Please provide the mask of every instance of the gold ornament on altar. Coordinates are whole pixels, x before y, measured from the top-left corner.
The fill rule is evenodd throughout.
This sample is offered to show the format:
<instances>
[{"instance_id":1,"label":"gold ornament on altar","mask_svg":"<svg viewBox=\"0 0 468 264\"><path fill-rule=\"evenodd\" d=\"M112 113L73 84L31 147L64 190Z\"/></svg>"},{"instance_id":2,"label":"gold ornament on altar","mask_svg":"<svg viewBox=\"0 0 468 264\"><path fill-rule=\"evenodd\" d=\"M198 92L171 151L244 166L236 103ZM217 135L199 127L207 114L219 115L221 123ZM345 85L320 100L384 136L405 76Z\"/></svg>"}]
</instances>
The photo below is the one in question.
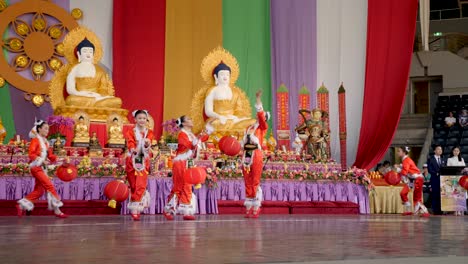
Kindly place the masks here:
<instances>
[{"instance_id":1,"label":"gold ornament on altar","mask_svg":"<svg viewBox=\"0 0 468 264\"><path fill-rule=\"evenodd\" d=\"M115 113L123 123L127 123L127 117L128 111L121 108L122 102L120 98L114 96L114 87L110 78L106 72L98 63L101 59L103 55L101 43L96 35L88 29L83 27L79 27L69 32L63 42L63 47L55 47L62 51L68 63L59 68L53 78L49 87L52 108L54 109L54 114L65 116L73 116L75 112L80 110L86 112L92 121L107 122L109 116ZM64 98L64 86L68 96Z\"/></svg>"},{"instance_id":2,"label":"gold ornament on altar","mask_svg":"<svg viewBox=\"0 0 468 264\"><path fill-rule=\"evenodd\" d=\"M85 147L89 146L90 138L89 133L89 129L90 121L88 116L86 112L82 111L78 111L77 113L76 111L74 118L75 122L74 131L74 137L72 141L72 146L79 147Z\"/></svg>"},{"instance_id":3,"label":"gold ornament on altar","mask_svg":"<svg viewBox=\"0 0 468 264\"><path fill-rule=\"evenodd\" d=\"M7 54L0 59L0 71L5 79L14 86L27 94L47 95L49 82L47 72L54 72L55 70L51 63L55 65L63 55L55 51L57 46L61 43L62 37L66 32L78 26L75 20L70 16L68 12L61 7L50 1L24 0L9 6L3 5L5 1L0 1L0 9L6 7L5 11L0 13L0 32L4 32L8 31L13 33L1 39L0 43ZM11 53L15 55L13 60L7 59ZM24 70L29 74L23 74Z\"/></svg>"},{"instance_id":4,"label":"gold ornament on altar","mask_svg":"<svg viewBox=\"0 0 468 264\"><path fill-rule=\"evenodd\" d=\"M81 9L79 8L74 8L73 10L72 8L71 14L73 18L77 20L82 18L83 13Z\"/></svg>"},{"instance_id":5,"label":"gold ornament on altar","mask_svg":"<svg viewBox=\"0 0 468 264\"><path fill-rule=\"evenodd\" d=\"M251 117L251 108L249 100L245 93L238 87L235 84L239 76L239 65L233 55L221 47L218 47L208 54L203 60L201 64L201 73L206 85L196 93L192 102L191 113L194 125L193 129L195 133L200 132L208 121L214 127L215 131L221 133L221 135L242 135L247 127L256 122Z\"/></svg>"},{"instance_id":6,"label":"gold ornament on altar","mask_svg":"<svg viewBox=\"0 0 468 264\"><path fill-rule=\"evenodd\" d=\"M277 144L277 142L276 140L273 136L273 134L270 134L270 136L268 140L267 141L267 146L269 150L269 151L274 152L276 148Z\"/></svg>"},{"instance_id":7,"label":"gold ornament on altar","mask_svg":"<svg viewBox=\"0 0 468 264\"><path fill-rule=\"evenodd\" d=\"M0 12L1 12L6 9L7 5L6 1L4 0L0 0Z\"/></svg>"},{"instance_id":8,"label":"gold ornament on altar","mask_svg":"<svg viewBox=\"0 0 468 264\"><path fill-rule=\"evenodd\" d=\"M125 139L123 135L123 125L119 115L115 114L111 114L113 115L110 115L107 121L108 133L108 141L107 143L108 147L115 148L120 148L124 147L125 143Z\"/></svg>"}]
</instances>

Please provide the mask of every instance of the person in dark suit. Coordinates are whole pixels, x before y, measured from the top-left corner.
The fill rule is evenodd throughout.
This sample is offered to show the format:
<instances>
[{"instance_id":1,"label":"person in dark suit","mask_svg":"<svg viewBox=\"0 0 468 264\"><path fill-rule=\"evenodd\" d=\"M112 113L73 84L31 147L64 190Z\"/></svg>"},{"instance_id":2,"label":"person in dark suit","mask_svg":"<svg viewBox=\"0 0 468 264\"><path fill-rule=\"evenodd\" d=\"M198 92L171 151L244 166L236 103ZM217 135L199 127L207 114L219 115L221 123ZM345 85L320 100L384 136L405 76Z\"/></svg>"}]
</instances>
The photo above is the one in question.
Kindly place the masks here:
<instances>
[{"instance_id":1,"label":"person in dark suit","mask_svg":"<svg viewBox=\"0 0 468 264\"><path fill-rule=\"evenodd\" d=\"M441 145L436 145L434 148L434 155L429 158L427 162L429 172L431 176L430 180L432 192L431 190L431 197L433 214L438 215L442 214L441 208L440 187L440 169L446 165L446 160L445 162L442 156L442 149Z\"/></svg>"}]
</instances>

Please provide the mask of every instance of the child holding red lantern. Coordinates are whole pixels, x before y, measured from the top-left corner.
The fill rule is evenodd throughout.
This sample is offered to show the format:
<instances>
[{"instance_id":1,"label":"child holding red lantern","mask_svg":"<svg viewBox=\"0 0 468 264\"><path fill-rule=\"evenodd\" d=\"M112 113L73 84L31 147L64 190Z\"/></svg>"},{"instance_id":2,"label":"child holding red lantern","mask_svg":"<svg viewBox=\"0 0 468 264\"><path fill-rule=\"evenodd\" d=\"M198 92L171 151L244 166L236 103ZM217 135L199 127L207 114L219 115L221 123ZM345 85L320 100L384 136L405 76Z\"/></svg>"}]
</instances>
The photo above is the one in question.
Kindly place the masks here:
<instances>
[{"instance_id":1,"label":"child holding red lantern","mask_svg":"<svg viewBox=\"0 0 468 264\"><path fill-rule=\"evenodd\" d=\"M197 152L201 147L201 143L207 141L210 135L213 131L212 125L208 123L205 130L197 136L192 133L193 123L190 117L184 115L177 119L177 124L181 129L178 136L178 147L176 151L176 155L173 161L172 173L173 181L173 185L172 190L168 198L168 202L165 207L163 213L167 220L173 220L176 213L178 212L182 214L184 220L195 220L194 216L197 205L196 197L192 192L192 184L188 183L184 180L184 175L187 169L191 167L194 159L197 157Z\"/></svg>"},{"instance_id":2,"label":"child holding red lantern","mask_svg":"<svg viewBox=\"0 0 468 264\"><path fill-rule=\"evenodd\" d=\"M131 193L131 198L128 206L132 219L136 221L140 221L140 214L145 208L149 207L150 201L150 193L146 190L147 186L147 179L150 167L151 143L153 139L153 131L147 128L148 118L148 112L145 110L135 110L132 114L135 120L136 125L133 129L128 131L126 135L127 147L128 151L126 161L126 165L127 179L130 185Z\"/></svg>"},{"instance_id":3,"label":"child holding red lantern","mask_svg":"<svg viewBox=\"0 0 468 264\"><path fill-rule=\"evenodd\" d=\"M35 179L35 183L34 190L25 197L19 200L16 204L18 216L21 218L25 210L32 211L34 207L33 202L40 198L44 193L45 190L47 193L48 209L54 212L57 218L65 218L69 216L60 211L60 208L63 204L47 174L47 169L48 161L54 162L58 159L49 148L49 144L46 138L49 132L49 126L44 120L36 120L34 126L29 135L32 139L28 151L30 161L29 165L31 174Z\"/></svg>"},{"instance_id":4,"label":"child holding red lantern","mask_svg":"<svg viewBox=\"0 0 468 264\"><path fill-rule=\"evenodd\" d=\"M261 203L263 194L260 185L260 181L263 170L263 151L262 153L263 140L268 128L267 122L270 116L270 112L264 112L261 100L262 91L258 91L256 94L256 102L255 106L257 111L257 122L246 129L242 143L244 151L242 160L244 177L246 192L246 198L244 204L246 208L246 213L245 218L259 218Z\"/></svg>"},{"instance_id":5,"label":"child holding red lantern","mask_svg":"<svg viewBox=\"0 0 468 264\"><path fill-rule=\"evenodd\" d=\"M412 215L413 213L411 210L411 204L408 199L408 193L410 189L409 185L410 179L415 181L414 182L413 200L414 206L414 214L420 214L421 216L428 217L429 215L427 208L424 206L422 198L423 196L423 190L424 178L420 171L417 167L412 159L407 155L410 151L409 147L406 146L397 148L397 152L398 156L402 159L402 164L396 167L401 176L405 185L400 193L400 195L405 207L405 211L402 215Z\"/></svg>"}]
</instances>

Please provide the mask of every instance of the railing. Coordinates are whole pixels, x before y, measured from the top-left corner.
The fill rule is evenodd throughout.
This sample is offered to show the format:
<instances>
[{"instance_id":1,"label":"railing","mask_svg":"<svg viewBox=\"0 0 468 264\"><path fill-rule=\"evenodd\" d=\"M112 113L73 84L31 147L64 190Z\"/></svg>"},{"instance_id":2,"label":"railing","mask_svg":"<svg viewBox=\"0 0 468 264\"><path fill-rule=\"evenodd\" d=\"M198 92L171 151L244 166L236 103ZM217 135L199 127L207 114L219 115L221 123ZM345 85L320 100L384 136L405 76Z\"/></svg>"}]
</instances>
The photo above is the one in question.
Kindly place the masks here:
<instances>
[{"instance_id":1,"label":"railing","mask_svg":"<svg viewBox=\"0 0 468 264\"><path fill-rule=\"evenodd\" d=\"M465 47L468 47L468 35L463 33L443 33L443 36L433 36L429 37L429 49L432 51L450 51L453 53L457 54L459 50ZM415 43L415 51L421 51L423 50L421 38L420 36L417 36Z\"/></svg>"}]
</instances>

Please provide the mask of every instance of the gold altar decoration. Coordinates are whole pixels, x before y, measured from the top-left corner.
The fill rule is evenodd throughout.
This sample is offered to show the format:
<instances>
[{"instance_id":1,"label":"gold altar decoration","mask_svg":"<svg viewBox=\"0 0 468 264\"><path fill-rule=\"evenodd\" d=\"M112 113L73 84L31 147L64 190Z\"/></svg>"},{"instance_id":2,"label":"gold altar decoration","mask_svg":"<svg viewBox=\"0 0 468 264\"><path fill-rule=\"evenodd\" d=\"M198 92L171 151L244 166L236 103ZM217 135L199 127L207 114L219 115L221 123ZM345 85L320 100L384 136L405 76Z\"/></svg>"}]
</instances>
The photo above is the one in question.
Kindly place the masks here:
<instances>
[{"instance_id":1,"label":"gold altar decoration","mask_svg":"<svg viewBox=\"0 0 468 264\"><path fill-rule=\"evenodd\" d=\"M0 14L0 31L3 32L10 30L16 33L6 38L2 38L0 44L8 54L15 54L12 60L7 59L8 55L0 57L0 70L3 78L17 88L31 95L31 99L36 95L42 96L48 94L48 88L49 82L46 78L48 72L54 72L58 69L56 65L61 64L61 58L64 55L57 52L57 48L61 43L62 37L70 30L78 26L77 22L73 18L67 11L50 1L29 0L25 0L7 7L4 1L0 1L0 9L5 8ZM18 72L29 71L28 76L22 75ZM30 19L25 19L24 16L31 16ZM32 102L36 104L38 100Z\"/></svg>"},{"instance_id":2,"label":"gold altar decoration","mask_svg":"<svg viewBox=\"0 0 468 264\"><path fill-rule=\"evenodd\" d=\"M108 147L117 147L122 148L125 144L125 139L123 133L123 123L119 115L114 113L109 116L107 121L108 135Z\"/></svg>"},{"instance_id":3,"label":"gold altar decoration","mask_svg":"<svg viewBox=\"0 0 468 264\"><path fill-rule=\"evenodd\" d=\"M79 8L75 8L71 10L71 14L73 18L77 20L82 18L83 14L82 10Z\"/></svg>"},{"instance_id":4,"label":"gold altar decoration","mask_svg":"<svg viewBox=\"0 0 468 264\"><path fill-rule=\"evenodd\" d=\"M78 59L75 55L75 49L79 43L86 38L92 43L94 44L94 55L93 62L96 68L96 75L101 72L101 68L98 68L98 62L103 58L103 49L100 41L96 34L87 28L83 27L78 27L68 33L63 42L62 45L56 47L58 52L62 53L68 63L60 67L56 72L50 83L49 87L50 101L55 115L61 115L67 117L72 117L76 111L83 111L87 113L91 121L102 122L107 122L109 116L115 113L119 115L119 119L124 123L128 123L127 117L128 111L124 109L99 106L92 106L73 104L75 105L67 105L64 95L64 87L66 87L67 76L73 67L79 63ZM105 76L104 80L106 86L107 92L113 96L115 94L114 87L110 78L107 73L103 72L101 73Z\"/></svg>"},{"instance_id":5,"label":"gold altar decoration","mask_svg":"<svg viewBox=\"0 0 468 264\"><path fill-rule=\"evenodd\" d=\"M72 141L72 145L78 147L84 147L89 146L90 139L89 132L90 123L90 119L86 112L82 111L78 111L74 114L73 119L75 120L74 133L74 137Z\"/></svg>"},{"instance_id":6,"label":"gold altar decoration","mask_svg":"<svg viewBox=\"0 0 468 264\"><path fill-rule=\"evenodd\" d=\"M206 83L204 87L197 91L193 99L191 107L191 117L194 123L193 132L198 133L203 130L205 125L204 112L204 106L205 98L215 85L215 81L213 75L213 70L218 64L222 62L230 67L231 71L229 84L234 96L234 94L239 94L239 103L237 104L242 106L234 111L234 116L251 117L252 112L249 100L244 91L235 85L236 82L239 76L239 66L234 56L222 47L217 47L204 58L201 64L201 68L200 70L202 77ZM226 131L218 131L225 135L243 135L245 129L248 125L246 127L241 129L230 129Z\"/></svg>"}]
</instances>

